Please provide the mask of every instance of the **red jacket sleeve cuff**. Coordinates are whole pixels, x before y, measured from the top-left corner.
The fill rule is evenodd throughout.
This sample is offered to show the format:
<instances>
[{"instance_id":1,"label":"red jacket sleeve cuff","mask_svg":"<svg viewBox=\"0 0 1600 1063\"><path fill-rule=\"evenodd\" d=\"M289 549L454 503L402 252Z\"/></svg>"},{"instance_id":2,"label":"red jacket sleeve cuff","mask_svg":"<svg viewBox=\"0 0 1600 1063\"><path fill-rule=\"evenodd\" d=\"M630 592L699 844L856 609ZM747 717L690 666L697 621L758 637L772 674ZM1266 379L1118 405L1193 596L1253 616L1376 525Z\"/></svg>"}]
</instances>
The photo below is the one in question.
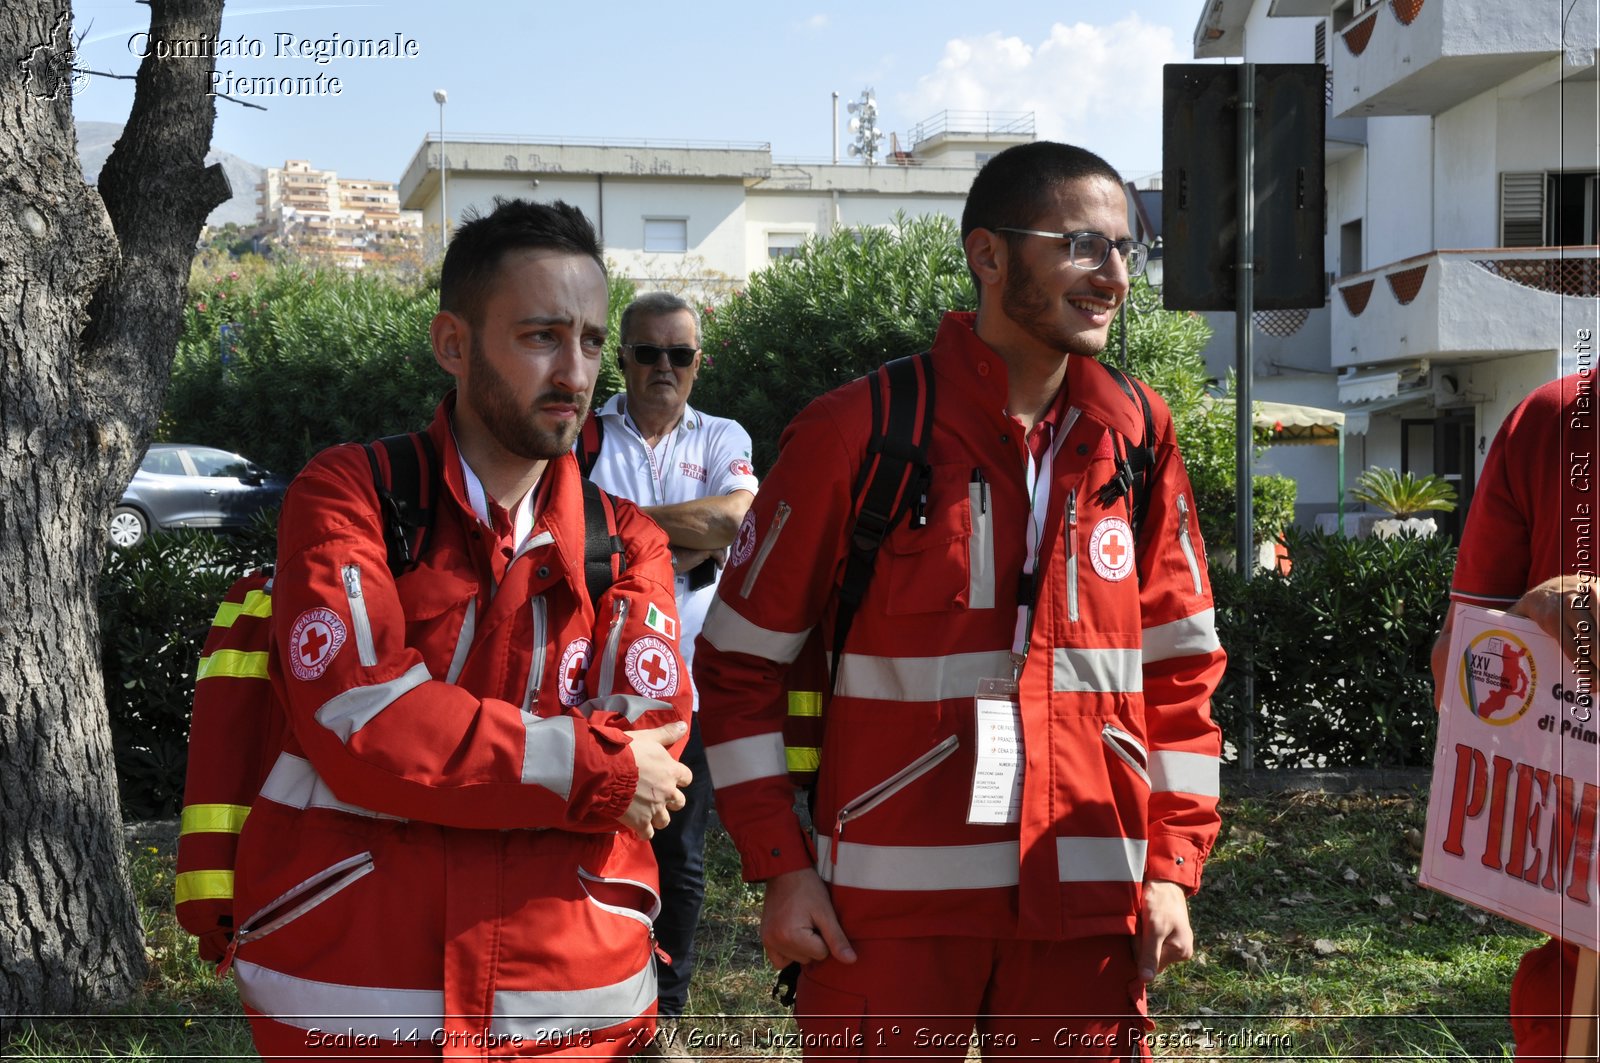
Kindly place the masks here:
<instances>
[{"instance_id":1,"label":"red jacket sleeve cuff","mask_svg":"<svg viewBox=\"0 0 1600 1063\"><path fill-rule=\"evenodd\" d=\"M1182 887L1188 895L1194 895L1199 889L1204 863L1208 853L1194 844L1190 839L1180 836L1165 835L1152 838L1149 844L1145 875L1146 880L1170 881Z\"/></svg>"},{"instance_id":2,"label":"red jacket sleeve cuff","mask_svg":"<svg viewBox=\"0 0 1600 1063\"><path fill-rule=\"evenodd\" d=\"M743 877L746 882L761 882L785 873L815 867L815 853L811 840L792 814L786 818L764 823L759 830L750 831L735 841L742 859Z\"/></svg>"}]
</instances>

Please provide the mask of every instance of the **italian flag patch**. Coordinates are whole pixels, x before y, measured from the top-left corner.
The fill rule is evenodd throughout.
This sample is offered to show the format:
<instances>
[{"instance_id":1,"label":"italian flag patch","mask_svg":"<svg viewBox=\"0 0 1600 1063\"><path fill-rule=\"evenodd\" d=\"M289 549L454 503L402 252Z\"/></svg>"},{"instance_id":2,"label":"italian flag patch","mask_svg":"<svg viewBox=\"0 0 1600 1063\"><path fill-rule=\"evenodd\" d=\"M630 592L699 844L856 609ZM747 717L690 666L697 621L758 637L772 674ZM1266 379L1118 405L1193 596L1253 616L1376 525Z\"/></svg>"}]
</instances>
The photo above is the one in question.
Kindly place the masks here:
<instances>
[{"instance_id":1,"label":"italian flag patch","mask_svg":"<svg viewBox=\"0 0 1600 1063\"><path fill-rule=\"evenodd\" d=\"M649 605L644 621L645 626L667 638L675 641L677 637L677 622L675 618L665 613L656 605L652 601Z\"/></svg>"}]
</instances>

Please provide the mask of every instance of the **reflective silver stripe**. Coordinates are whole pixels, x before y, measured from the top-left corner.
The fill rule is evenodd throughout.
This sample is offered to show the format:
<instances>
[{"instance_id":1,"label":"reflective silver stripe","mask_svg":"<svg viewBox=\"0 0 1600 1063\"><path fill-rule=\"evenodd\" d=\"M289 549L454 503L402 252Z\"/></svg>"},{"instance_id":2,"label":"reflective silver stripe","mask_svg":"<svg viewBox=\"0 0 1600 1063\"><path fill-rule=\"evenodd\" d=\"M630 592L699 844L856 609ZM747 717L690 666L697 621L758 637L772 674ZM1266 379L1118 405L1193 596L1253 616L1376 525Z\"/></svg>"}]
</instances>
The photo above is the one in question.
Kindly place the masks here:
<instances>
[{"instance_id":1,"label":"reflective silver stripe","mask_svg":"<svg viewBox=\"0 0 1600 1063\"><path fill-rule=\"evenodd\" d=\"M1059 647L1054 650L1052 688L1056 692L1142 692L1141 651L1136 649L1092 649Z\"/></svg>"},{"instance_id":2,"label":"reflective silver stripe","mask_svg":"<svg viewBox=\"0 0 1600 1063\"><path fill-rule=\"evenodd\" d=\"M580 883L589 901L607 912L640 922L649 929L660 915L662 906L660 894L648 884L632 879L596 875L580 866L577 871ZM635 888L649 894L653 900L648 911L606 903L597 898L589 887L590 882L605 884L620 884Z\"/></svg>"},{"instance_id":3,"label":"reflective silver stripe","mask_svg":"<svg viewBox=\"0 0 1600 1063\"><path fill-rule=\"evenodd\" d=\"M554 540L553 535L547 530L536 535L527 537L513 556L513 560L536 548L552 544Z\"/></svg>"},{"instance_id":4,"label":"reflective silver stripe","mask_svg":"<svg viewBox=\"0 0 1600 1063\"><path fill-rule=\"evenodd\" d=\"M1057 837L1056 842L1059 881L1064 882L1139 882L1143 880L1146 859L1147 841L1137 839L1088 837Z\"/></svg>"},{"instance_id":5,"label":"reflective silver stripe","mask_svg":"<svg viewBox=\"0 0 1600 1063\"><path fill-rule=\"evenodd\" d=\"M1193 615L1168 623L1145 629L1143 633L1143 663L1149 664L1180 657L1213 653L1221 647L1215 627L1215 609L1207 609Z\"/></svg>"},{"instance_id":6,"label":"reflective silver stripe","mask_svg":"<svg viewBox=\"0 0 1600 1063\"><path fill-rule=\"evenodd\" d=\"M1214 755L1176 751L1155 751L1150 758L1150 777L1152 792L1178 792L1217 798L1220 794L1220 759Z\"/></svg>"},{"instance_id":7,"label":"reflective silver stripe","mask_svg":"<svg viewBox=\"0 0 1600 1063\"><path fill-rule=\"evenodd\" d=\"M988 484L982 481L969 484L969 509L973 531L969 539L969 594L968 609L992 609L995 604L994 546Z\"/></svg>"},{"instance_id":8,"label":"reflective silver stripe","mask_svg":"<svg viewBox=\"0 0 1600 1063\"><path fill-rule=\"evenodd\" d=\"M1189 530L1189 512L1186 497L1180 493L1177 498L1177 506L1179 517L1179 544L1189 569L1193 582L1194 593L1200 596L1203 592L1199 563Z\"/></svg>"},{"instance_id":9,"label":"reflective silver stripe","mask_svg":"<svg viewBox=\"0 0 1600 1063\"><path fill-rule=\"evenodd\" d=\"M302 978L277 971L237 958L232 966L241 1002L281 1023L303 1029L313 1029L392 1040L397 1026L416 1027L427 1037L443 1026L444 997L442 991L351 986Z\"/></svg>"},{"instance_id":10,"label":"reflective silver stripe","mask_svg":"<svg viewBox=\"0 0 1600 1063\"><path fill-rule=\"evenodd\" d=\"M463 670L475 636L476 595L466 602L463 625L444 681L453 684L457 682Z\"/></svg>"},{"instance_id":11,"label":"reflective silver stripe","mask_svg":"<svg viewBox=\"0 0 1600 1063\"><path fill-rule=\"evenodd\" d=\"M576 741L573 717L565 716L540 719L525 711L522 715L525 732L525 743L521 782L543 786L565 800L570 799L575 763Z\"/></svg>"},{"instance_id":12,"label":"reflective silver stripe","mask_svg":"<svg viewBox=\"0 0 1600 1063\"><path fill-rule=\"evenodd\" d=\"M794 633L774 631L760 627L746 619L717 597L712 601L701 631L704 638L721 652L741 653L783 664L791 663L798 655L810 633L810 629Z\"/></svg>"},{"instance_id":13,"label":"reflective silver stripe","mask_svg":"<svg viewBox=\"0 0 1600 1063\"><path fill-rule=\"evenodd\" d=\"M638 695L614 694L606 697L589 699L578 708L586 718L597 712L609 712L624 716L631 723L635 722L647 712L673 709L670 703Z\"/></svg>"},{"instance_id":14,"label":"reflective silver stripe","mask_svg":"<svg viewBox=\"0 0 1600 1063\"><path fill-rule=\"evenodd\" d=\"M638 973L623 981L611 985L579 990L500 990L494 996L492 1033L502 1036L521 1036L524 1040L556 1043L569 1031L601 1030L635 1020L654 1004L657 992L653 955Z\"/></svg>"},{"instance_id":15,"label":"reflective silver stripe","mask_svg":"<svg viewBox=\"0 0 1600 1063\"><path fill-rule=\"evenodd\" d=\"M1008 650L999 650L935 657L879 657L845 653L838 669L838 695L867 699L913 702L929 702L973 696L980 678L1012 675L1012 658Z\"/></svg>"},{"instance_id":16,"label":"reflective silver stripe","mask_svg":"<svg viewBox=\"0 0 1600 1063\"><path fill-rule=\"evenodd\" d=\"M761 544L741 586L740 593L742 598L748 599L769 555L776 544L786 522L791 512L791 508L786 501L780 501L777 505L765 539Z\"/></svg>"},{"instance_id":17,"label":"reflective silver stripe","mask_svg":"<svg viewBox=\"0 0 1600 1063\"><path fill-rule=\"evenodd\" d=\"M785 745L781 732L773 732L706 746L705 754L714 787L720 789L734 786L757 779L785 776L787 772Z\"/></svg>"},{"instance_id":18,"label":"reflective silver stripe","mask_svg":"<svg viewBox=\"0 0 1600 1063\"><path fill-rule=\"evenodd\" d=\"M531 660L525 696L521 708L525 713L531 709L538 690L542 684L546 656L550 649L546 645L548 608L545 598L541 595L533 598L531 602L532 635Z\"/></svg>"},{"instance_id":19,"label":"reflective silver stripe","mask_svg":"<svg viewBox=\"0 0 1600 1063\"><path fill-rule=\"evenodd\" d=\"M319 808L330 809L361 816L404 822L403 818L373 811L339 799L306 759L284 752L279 755L260 790L261 797L295 809Z\"/></svg>"},{"instance_id":20,"label":"reflective silver stripe","mask_svg":"<svg viewBox=\"0 0 1600 1063\"><path fill-rule=\"evenodd\" d=\"M383 683L356 687L345 691L326 702L315 712L315 719L322 726L332 731L347 743L353 735L390 705L409 692L432 679L425 664L419 663L400 676Z\"/></svg>"},{"instance_id":21,"label":"reflective silver stripe","mask_svg":"<svg viewBox=\"0 0 1600 1063\"><path fill-rule=\"evenodd\" d=\"M831 836L818 836L818 871L823 879L839 886L886 891L923 891L1015 887L1019 876L1020 847L1018 841L962 846L885 846L840 842L835 860Z\"/></svg>"}]
</instances>

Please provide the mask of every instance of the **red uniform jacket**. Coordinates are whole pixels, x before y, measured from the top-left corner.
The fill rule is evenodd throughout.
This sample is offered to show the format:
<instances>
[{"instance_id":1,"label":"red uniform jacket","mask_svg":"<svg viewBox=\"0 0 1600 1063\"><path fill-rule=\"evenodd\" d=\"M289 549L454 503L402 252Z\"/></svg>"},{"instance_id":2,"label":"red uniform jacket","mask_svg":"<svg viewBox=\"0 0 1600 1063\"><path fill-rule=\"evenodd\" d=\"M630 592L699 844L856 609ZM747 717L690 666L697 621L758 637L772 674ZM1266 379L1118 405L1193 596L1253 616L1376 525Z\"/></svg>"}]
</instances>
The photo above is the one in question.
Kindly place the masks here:
<instances>
[{"instance_id":1,"label":"red uniform jacket","mask_svg":"<svg viewBox=\"0 0 1600 1063\"><path fill-rule=\"evenodd\" d=\"M971 314L949 314L933 347L936 404L926 528L902 522L884 543L868 593L855 619L827 716L815 808L817 864L847 934L866 938L948 934L1056 939L1133 931L1145 879L1168 879L1193 890L1217 832L1219 736L1208 703L1224 667L1190 485L1175 444L1169 411L1152 393L1157 434L1147 517L1133 549L1129 500L1102 505L1096 495L1114 472L1113 431L1125 446L1143 437L1143 413L1092 359L1070 356L1065 387L1068 402L1045 511L1030 517L1026 442L1006 413L1005 363L974 334ZM871 423L868 392L859 380L813 402L788 428L778 460L747 519L696 650L702 724L721 816L741 851L746 877L756 881L805 866L813 860L793 809L781 732L786 710L786 671L817 624L831 647L832 602L846 549L855 485ZM1018 594L1030 518L1041 536L1036 603L1020 685L1023 786L1018 822L992 825L967 822L975 768L975 697L980 679L1012 677Z\"/></svg>"},{"instance_id":2,"label":"red uniform jacket","mask_svg":"<svg viewBox=\"0 0 1600 1063\"><path fill-rule=\"evenodd\" d=\"M395 580L388 571L371 470L360 446L334 447L315 458L290 487L281 514L271 673L288 716L289 734L241 833L234 909L241 918L234 969L245 1006L286 1026L328 1034L428 1041L466 1055L572 1047L626 1053L627 1045L603 1040L649 1020L655 996L650 924L657 903L651 847L619 827L638 780L624 732L689 718L689 682L675 641L644 625L649 608L673 614L672 572L665 535L627 501L615 503L627 569L593 609L584 586L584 519L578 471L570 454L548 463L533 532L512 558L467 502L446 399L429 430L440 456L443 490L421 566Z\"/></svg>"}]
</instances>

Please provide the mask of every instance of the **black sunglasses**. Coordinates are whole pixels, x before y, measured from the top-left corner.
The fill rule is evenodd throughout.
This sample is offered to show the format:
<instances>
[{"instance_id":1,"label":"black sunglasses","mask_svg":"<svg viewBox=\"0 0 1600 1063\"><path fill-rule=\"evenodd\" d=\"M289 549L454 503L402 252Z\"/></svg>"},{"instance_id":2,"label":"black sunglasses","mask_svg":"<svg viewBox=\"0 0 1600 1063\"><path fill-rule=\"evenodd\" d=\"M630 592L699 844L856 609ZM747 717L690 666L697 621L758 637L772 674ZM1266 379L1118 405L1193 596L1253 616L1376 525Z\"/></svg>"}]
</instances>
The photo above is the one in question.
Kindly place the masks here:
<instances>
[{"instance_id":1,"label":"black sunglasses","mask_svg":"<svg viewBox=\"0 0 1600 1063\"><path fill-rule=\"evenodd\" d=\"M621 344L622 347L632 352L632 356L637 363L647 367L656 365L663 354L667 356L671 365L676 368L685 368L691 365L699 351L697 347L683 346L663 347L651 344Z\"/></svg>"}]
</instances>

